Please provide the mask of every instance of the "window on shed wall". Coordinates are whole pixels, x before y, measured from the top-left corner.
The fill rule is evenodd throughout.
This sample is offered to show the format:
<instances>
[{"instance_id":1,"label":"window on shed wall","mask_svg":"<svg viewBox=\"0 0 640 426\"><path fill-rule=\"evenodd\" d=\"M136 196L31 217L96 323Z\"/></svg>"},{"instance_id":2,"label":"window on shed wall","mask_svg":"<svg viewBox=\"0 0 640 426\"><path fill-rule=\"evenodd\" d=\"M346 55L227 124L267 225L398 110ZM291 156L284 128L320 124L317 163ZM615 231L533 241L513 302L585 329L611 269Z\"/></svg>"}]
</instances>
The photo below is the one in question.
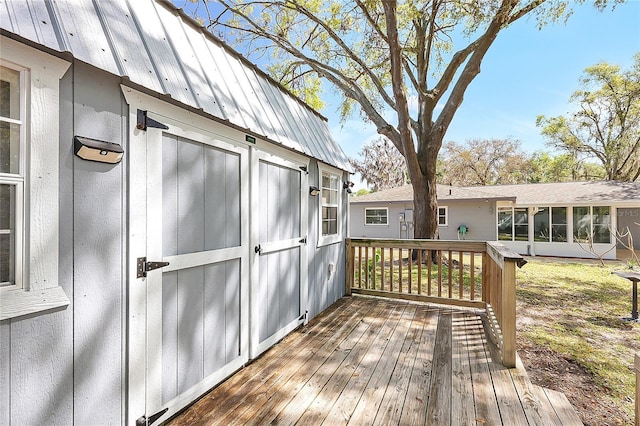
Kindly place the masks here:
<instances>
[{"instance_id":1,"label":"window on shed wall","mask_svg":"<svg viewBox=\"0 0 640 426\"><path fill-rule=\"evenodd\" d=\"M0 35L0 160L0 321L68 305L69 301L62 288L58 285L59 243L59 119L60 111L59 102L60 80L68 69L70 63L42 52Z\"/></svg>"},{"instance_id":2,"label":"window on shed wall","mask_svg":"<svg viewBox=\"0 0 640 426\"><path fill-rule=\"evenodd\" d=\"M365 208L365 225L388 225L388 208Z\"/></svg>"},{"instance_id":3,"label":"window on shed wall","mask_svg":"<svg viewBox=\"0 0 640 426\"><path fill-rule=\"evenodd\" d=\"M25 113L24 104L24 92L21 88L25 71L10 68L6 66L0 66L0 286L15 286L22 287L22 263L23 209L24 199L23 194L24 180L24 117Z\"/></svg>"},{"instance_id":4,"label":"window on shed wall","mask_svg":"<svg viewBox=\"0 0 640 426\"><path fill-rule=\"evenodd\" d=\"M320 236L318 244L323 245L335 243L341 241L342 202L341 189L341 172L336 169L319 164L320 186L321 191L320 196Z\"/></svg>"},{"instance_id":5,"label":"window on shed wall","mask_svg":"<svg viewBox=\"0 0 640 426\"><path fill-rule=\"evenodd\" d=\"M441 226L448 226L448 209L447 205L442 207L438 207L438 225Z\"/></svg>"}]
</instances>

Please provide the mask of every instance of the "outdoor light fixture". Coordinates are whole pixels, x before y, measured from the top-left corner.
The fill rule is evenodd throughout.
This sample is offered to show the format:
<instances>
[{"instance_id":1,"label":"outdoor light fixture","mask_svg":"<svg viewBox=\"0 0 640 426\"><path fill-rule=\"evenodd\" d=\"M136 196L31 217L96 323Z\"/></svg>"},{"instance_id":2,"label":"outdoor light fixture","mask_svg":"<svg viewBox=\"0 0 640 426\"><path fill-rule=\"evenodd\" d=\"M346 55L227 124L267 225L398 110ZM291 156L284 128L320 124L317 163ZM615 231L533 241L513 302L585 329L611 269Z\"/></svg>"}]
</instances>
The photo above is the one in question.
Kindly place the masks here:
<instances>
[{"instance_id":1,"label":"outdoor light fixture","mask_svg":"<svg viewBox=\"0 0 640 426\"><path fill-rule=\"evenodd\" d=\"M347 182L343 182L343 189L345 189L348 194L352 193L352 189L351 189L354 185L354 183L349 181L345 181Z\"/></svg>"},{"instance_id":2,"label":"outdoor light fixture","mask_svg":"<svg viewBox=\"0 0 640 426\"><path fill-rule=\"evenodd\" d=\"M320 193L320 189L318 187L314 186L310 186L309 189L309 194L312 196L316 196Z\"/></svg>"},{"instance_id":3,"label":"outdoor light fixture","mask_svg":"<svg viewBox=\"0 0 640 426\"><path fill-rule=\"evenodd\" d=\"M123 148L119 144L78 136L74 136L74 154L85 160L112 164L116 164L120 162L123 156L124 152Z\"/></svg>"}]
</instances>

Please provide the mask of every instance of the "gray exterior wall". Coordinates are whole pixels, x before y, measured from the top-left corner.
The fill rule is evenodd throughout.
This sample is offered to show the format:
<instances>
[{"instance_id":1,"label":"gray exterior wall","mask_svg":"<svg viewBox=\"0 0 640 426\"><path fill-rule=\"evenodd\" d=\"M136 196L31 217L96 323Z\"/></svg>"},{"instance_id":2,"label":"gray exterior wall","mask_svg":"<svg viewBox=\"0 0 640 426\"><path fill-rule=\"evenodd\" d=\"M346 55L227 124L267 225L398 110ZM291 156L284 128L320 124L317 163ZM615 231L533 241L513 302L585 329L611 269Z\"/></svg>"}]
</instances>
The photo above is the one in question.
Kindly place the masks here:
<instances>
[{"instance_id":1,"label":"gray exterior wall","mask_svg":"<svg viewBox=\"0 0 640 426\"><path fill-rule=\"evenodd\" d=\"M352 202L350 206L350 236L356 238L360 237L371 238L388 238L392 239L413 237L413 225L409 223L401 224L399 215L404 214L407 219L412 212L413 204L404 202L380 203L356 203ZM469 230L466 236L467 240L493 240L497 239L496 220L496 201L445 201L440 202L440 207L447 207L448 215L447 225L439 227L440 240L458 240L458 234L457 229L461 224L465 224ZM365 225L365 212L366 208L388 208L388 225Z\"/></svg>"},{"instance_id":2,"label":"gray exterior wall","mask_svg":"<svg viewBox=\"0 0 640 426\"><path fill-rule=\"evenodd\" d=\"M127 122L123 115L127 110L119 88L120 80L77 62L69 70L60 83L60 198L59 283L72 303L66 309L3 321L0 325L0 425L70 424L119 424L123 420L125 311L124 248L125 206L125 161L115 166L84 161L73 155L73 135L80 135L121 144L126 151Z\"/></svg>"},{"instance_id":3,"label":"gray exterior wall","mask_svg":"<svg viewBox=\"0 0 640 426\"><path fill-rule=\"evenodd\" d=\"M308 234L308 242L307 246L309 266L308 295L309 319L313 318L345 294L345 279L346 263L344 239L339 243L318 247L319 233L319 210L320 196L309 198L308 212L309 216ZM348 224L347 220L349 207L347 193L342 191L342 221L343 237L347 236ZM320 187L319 176L317 161L312 160L309 165L309 185ZM343 176L343 181L349 181L349 175L345 172Z\"/></svg>"},{"instance_id":4,"label":"gray exterior wall","mask_svg":"<svg viewBox=\"0 0 640 426\"><path fill-rule=\"evenodd\" d=\"M75 60L60 84L60 204L59 283L72 303L65 309L0 322L0 425L89 425L123 424L126 415L127 301L127 169L134 166L128 161L128 108L120 89L121 79ZM344 242L318 248L318 197L310 197L308 214L309 318L313 318L344 294L345 270ZM124 161L116 165L83 161L73 154L73 135L79 135L121 144L125 151ZM319 186L317 163L313 159L309 167L309 184ZM348 200L343 196L342 235L347 236Z\"/></svg>"}]
</instances>

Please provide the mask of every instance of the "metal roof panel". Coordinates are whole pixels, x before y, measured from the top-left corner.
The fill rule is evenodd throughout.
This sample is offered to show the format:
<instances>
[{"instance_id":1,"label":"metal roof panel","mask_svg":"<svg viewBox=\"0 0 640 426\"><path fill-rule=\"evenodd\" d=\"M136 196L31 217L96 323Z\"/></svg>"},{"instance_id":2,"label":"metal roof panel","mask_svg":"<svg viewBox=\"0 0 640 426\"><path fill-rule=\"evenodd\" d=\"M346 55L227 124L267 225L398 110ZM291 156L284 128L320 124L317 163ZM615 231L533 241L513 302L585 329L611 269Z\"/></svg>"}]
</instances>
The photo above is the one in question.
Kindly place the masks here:
<instances>
[{"instance_id":1,"label":"metal roof panel","mask_svg":"<svg viewBox=\"0 0 640 426\"><path fill-rule=\"evenodd\" d=\"M209 114L279 144L345 170L350 170L347 157L331 136L325 119L298 99L256 67L211 34L167 0L3 0L0 4L0 27L5 31L12 33L58 52L69 52L76 58L113 74L128 78L132 82L158 94L168 95L176 101Z\"/></svg>"}]
</instances>

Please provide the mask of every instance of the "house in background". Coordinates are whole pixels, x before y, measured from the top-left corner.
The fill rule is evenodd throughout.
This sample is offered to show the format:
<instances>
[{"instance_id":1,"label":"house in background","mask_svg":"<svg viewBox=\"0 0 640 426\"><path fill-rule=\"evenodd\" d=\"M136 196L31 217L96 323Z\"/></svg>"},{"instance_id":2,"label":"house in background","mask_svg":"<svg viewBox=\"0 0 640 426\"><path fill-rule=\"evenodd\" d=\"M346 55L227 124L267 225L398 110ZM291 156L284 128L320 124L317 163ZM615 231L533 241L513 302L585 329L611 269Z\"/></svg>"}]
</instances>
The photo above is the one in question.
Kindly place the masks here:
<instances>
[{"instance_id":1,"label":"house in background","mask_svg":"<svg viewBox=\"0 0 640 426\"><path fill-rule=\"evenodd\" d=\"M624 234L628 228L632 232L634 248L640 250L640 183L599 181L467 187L438 186L438 215L440 239L499 240L519 254L532 255L578 257L594 257L589 251L589 240L591 237L595 252L607 259L616 259L617 250L624 248L616 239L612 229ZM413 238L413 193L410 184L400 187L351 198L350 206L351 236L375 238Z\"/></svg>"},{"instance_id":2,"label":"house in background","mask_svg":"<svg viewBox=\"0 0 640 426\"><path fill-rule=\"evenodd\" d=\"M342 183L349 178L347 158L331 137L326 120L167 1L142 0L72 1L9 0L0 2L0 425L69 424L144 424L162 422L344 295L348 199Z\"/></svg>"}]
</instances>

